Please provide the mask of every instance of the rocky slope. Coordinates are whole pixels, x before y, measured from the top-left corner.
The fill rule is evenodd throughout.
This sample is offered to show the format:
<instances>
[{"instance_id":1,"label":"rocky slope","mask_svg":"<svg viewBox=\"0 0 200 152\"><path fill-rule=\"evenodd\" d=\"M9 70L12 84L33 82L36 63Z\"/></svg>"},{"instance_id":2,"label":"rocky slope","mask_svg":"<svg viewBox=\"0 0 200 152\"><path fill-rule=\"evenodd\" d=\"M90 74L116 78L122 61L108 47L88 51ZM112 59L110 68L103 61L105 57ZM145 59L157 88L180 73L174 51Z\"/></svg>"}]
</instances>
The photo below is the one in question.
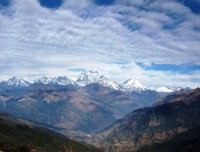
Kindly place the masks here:
<instances>
[{"instance_id":1,"label":"rocky slope","mask_svg":"<svg viewBox=\"0 0 200 152\"><path fill-rule=\"evenodd\" d=\"M136 151L144 146L151 145L155 143L161 143L170 139L176 135L185 132L189 129L200 125L200 89L196 89L189 92L183 92L173 98L170 98L162 104L154 107L146 108L139 109L132 112L123 118L119 120L105 130L96 134L95 136L90 139L90 142L109 151L114 152L125 152Z\"/></svg>"},{"instance_id":2,"label":"rocky slope","mask_svg":"<svg viewBox=\"0 0 200 152\"><path fill-rule=\"evenodd\" d=\"M159 143L153 144L149 146L145 146L138 150L138 152L195 152L200 151L200 126L196 126L198 127L191 128L185 132L181 133L176 135L170 139L161 143Z\"/></svg>"}]
</instances>

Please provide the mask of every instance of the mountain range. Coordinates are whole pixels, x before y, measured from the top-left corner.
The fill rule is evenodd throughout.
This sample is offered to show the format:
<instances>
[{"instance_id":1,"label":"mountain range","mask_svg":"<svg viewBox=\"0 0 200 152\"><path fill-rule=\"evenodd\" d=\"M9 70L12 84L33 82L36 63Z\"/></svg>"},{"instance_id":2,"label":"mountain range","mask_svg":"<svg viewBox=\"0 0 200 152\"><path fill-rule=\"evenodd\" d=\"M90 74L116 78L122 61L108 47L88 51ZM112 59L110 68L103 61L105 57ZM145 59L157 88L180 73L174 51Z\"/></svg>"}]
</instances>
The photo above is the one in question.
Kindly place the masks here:
<instances>
[{"instance_id":1,"label":"mountain range","mask_svg":"<svg viewBox=\"0 0 200 152\"><path fill-rule=\"evenodd\" d=\"M183 89L179 87L169 87L163 86L157 89L149 88L143 85L137 80L133 79L129 79L121 83L114 81L114 82L102 75L97 71L95 70L89 70L81 73L75 81L67 77L68 76L49 77L44 76L32 82L29 82L23 79L18 79L17 77L13 77L7 80L1 81L0 84L0 90L5 90L17 88L17 89L26 87L34 85L40 85L59 86L65 86L69 85L77 87L79 86L80 87L88 85L93 83L97 83L109 88L126 92L137 91L141 91L150 90L160 92L172 92L177 91Z\"/></svg>"},{"instance_id":2,"label":"mountain range","mask_svg":"<svg viewBox=\"0 0 200 152\"><path fill-rule=\"evenodd\" d=\"M7 81L2 81L0 84L0 109L11 114L22 117L29 120L35 121L56 127L58 132L77 139L88 137L110 125L117 120L123 117L133 110L146 106L150 106L162 97L164 97L172 91L158 92L156 90L150 89L142 85L138 80L130 79L122 83L113 82L95 70L84 71L75 81L65 76L53 77L54 78L43 77L31 83L23 79L12 78Z\"/></svg>"},{"instance_id":3,"label":"mountain range","mask_svg":"<svg viewBox=\"0 0 200 152\"><path fill-rule=\"evenodd\" d=\"M184 145L183 143L191 139L191 146L185 146L186 149L193 149L198 148L198 144L193 142L200 137L197 133L193 139L194 132L200 128L200 122L199 111L200 107L199 103L200 99L200 89L192 89L188 88L184 89L178 87L176 88L162 87L157 90L148 88L136 80L130 79L122 83L114 82L94 70L90 70L82 73L75 81L65 76L51 77L43 77L31 83L25 80L14 77L6 81L0 82L0 111L4 112L0 119L6 121L11 125L13 130L20 131L16 126L10 123L26 125L31 129L25 129L28 133L33 127L33 132L38 131L35 127L44 128L48 130L55 131L72 139L86 142L94 146L109 152L124 152L137 151L141 152L146 151L155 151L158 149L161 151L173 151L173 143L175 140L177 145ZM8 140L15 146L13 147L18 148L17 138L13 141L9 139L11 135L9 134ZM0 141L0 151L2 144L4 149L8 148L4 142ZM22 148L34 148L29 145ZM32 144L38 147L37 143ZM2 135L3 140L6 135ZM59 138L58 142L63 142ZM22 131L22 134L28 134ZM0 126L4 125L4 121ZM13 115L18 117L10 116Z\"/></svg>"},{"instance_id":4,"label":"mountain range","mask_svg":"<svg viewBox=\"0 0 200 152\"><path fill-rule=\"evenodd\" d=\"M18 79L14 77L6 81L2 81L0 84L0 110L31 120L57 127L60 133L79 139L93 134L101 130L110 125L118 119L123 117L133 110L146 106L150 106L162 97L163 97L172 91L167 90L166 92L157 92L156 90L150 89L144 86L138 81L131 79L121 83L113 82L95 70L91 70L80 73L82 74L74 81L65 76L60 76L51 78L43 77L31 83L23 79Z\"/></svg>"}]
</instances>

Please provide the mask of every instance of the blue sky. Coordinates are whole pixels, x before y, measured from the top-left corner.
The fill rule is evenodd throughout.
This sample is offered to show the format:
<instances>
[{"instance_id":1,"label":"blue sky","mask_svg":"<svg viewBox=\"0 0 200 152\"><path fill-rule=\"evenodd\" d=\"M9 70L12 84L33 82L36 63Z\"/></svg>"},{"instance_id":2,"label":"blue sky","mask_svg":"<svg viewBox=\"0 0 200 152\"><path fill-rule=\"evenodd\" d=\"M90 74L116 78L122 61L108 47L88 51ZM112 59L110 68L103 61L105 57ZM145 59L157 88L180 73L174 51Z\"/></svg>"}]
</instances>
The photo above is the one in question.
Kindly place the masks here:
<instances>
[{"instance_id":1,"label":"blue sky","mask_svg":"<svg viewBox=\"0 0 200 152\"><path fill-rule=\"evenodd\" d=\"M131 78L137 79L146 86L163 86L161 85L198 87L200 83L200 4L199 0L80 0L4 0L0 0L0 74L0 79L6 79L14 75L20 77L24 77L28 79L33 79L36 77L45 75L49 76L62 75L76 76L85 69L97 69L104 75L113 80L122 81Z\"/></svg>"},{"instance_id":2,"label":"blue sky","mask_svg":"<svg viewBox=\"0 0 200 152\"><path fill-rule=\"evenodd\" d=\"M200 66L198 65L197 65L190 63L180 64L176 65L172 64L157 64L153 63L150 65L145 65L142 63L138 62L137 65L138 65L142 68L146 70L162 71L170 71L174 73L187 74L191 74L189 73L193 74L194 71L198 71L200 70Z\"/></svg>"},{"instance_id":3,"label":"blue sky","mask_svg":"<svg viewBox=\"0 0 200 152\"><path fill-rule=\"evenodd\" d=\"M60 7L62 5L63 1L64 0L40 0L39 2L41 6L46 7L52 9L56 9Z\"/></svg>"}]
</instances>

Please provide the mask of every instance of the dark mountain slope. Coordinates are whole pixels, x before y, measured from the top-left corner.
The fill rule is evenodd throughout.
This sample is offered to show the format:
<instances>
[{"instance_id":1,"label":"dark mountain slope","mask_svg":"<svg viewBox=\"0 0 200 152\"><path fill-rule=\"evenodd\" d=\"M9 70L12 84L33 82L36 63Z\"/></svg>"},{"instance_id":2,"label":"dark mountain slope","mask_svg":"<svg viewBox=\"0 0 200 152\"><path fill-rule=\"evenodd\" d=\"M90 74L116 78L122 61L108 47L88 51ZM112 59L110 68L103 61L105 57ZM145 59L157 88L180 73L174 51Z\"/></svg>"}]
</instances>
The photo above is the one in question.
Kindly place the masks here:
<instances>
[{"instance_id":1,"label":"dark mountain slope","mask_svg":"<svg viewBox=\"0 0 200 152\"><path fill-rule=\"evenodd\" d=\"M165 141L164 142L159 144L159 143L148 146L144 146L144 147L138 150L138 152L196 152L200 151L200 126L197 127L193 128L192 128L185 132L175 135L172 139Z\"/></svg>"},{"instance_id":2,"label":"dark mountain slope","mask_svg":"<svg viewBox=\"0 0 200 152\"><path fill-rule=\"evenodd\" d=\"M190 128L195 127L200 125L200 89L196 89L189 92L185 93L179 95L174 98L169 98L169 100L164 104L153 107L147 108L143 108L132 112L122 119L118 121L111 126L105 130L95 135L90 141L91 143L95 144L100 147L102 147L110 151L119 152L125 152L136 151L140 148L146 145L150 145L156 143L160 143L166 140L170 139L177 134L187 131Z\"/></svg>"},{"instance_id":3,"label":"dark mountain slope","mask_svg":"<svg viewBox=\"0 0 200 152\"><path fill-rule=\"evenodd\" d=\"M67 152L65 151L74 152L99 152L103 150L101 150L96 148L88 145L71 140L59 134L49 130L45 128L38 127L33 125L33 123L22 119L13 117L6 114L0 114L0 151L7 152L29 152L33 151L38 152ZM17 121L20 120L19 122Z\"/></svg>"}]
</instances>

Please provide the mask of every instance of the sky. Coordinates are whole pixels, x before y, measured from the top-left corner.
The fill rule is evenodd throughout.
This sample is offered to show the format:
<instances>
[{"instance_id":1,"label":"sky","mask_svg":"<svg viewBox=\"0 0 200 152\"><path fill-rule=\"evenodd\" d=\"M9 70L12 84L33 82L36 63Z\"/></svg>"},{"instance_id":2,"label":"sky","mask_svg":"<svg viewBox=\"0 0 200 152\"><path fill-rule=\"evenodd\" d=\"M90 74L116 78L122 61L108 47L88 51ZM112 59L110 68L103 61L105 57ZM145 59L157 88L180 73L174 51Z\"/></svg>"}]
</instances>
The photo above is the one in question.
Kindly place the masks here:
<instances>
[{"instance_id":1,"label":"sky","mask_svg":"<svg viewBox=\"0 0 200 152\"><path fill-rule=\"evenodd\" d=\"M39 76L51 76L66 75L71 77L79 75L83 71L89 69L96 69L101 73L112 80L123 81L132 78L139 80L143 85L156 87L164 86L199 87L200 81L200 0L80 0L0 0L0 81L13 76L22 77L28 79L33 79Z\"/></svg>"}]
</instances>

